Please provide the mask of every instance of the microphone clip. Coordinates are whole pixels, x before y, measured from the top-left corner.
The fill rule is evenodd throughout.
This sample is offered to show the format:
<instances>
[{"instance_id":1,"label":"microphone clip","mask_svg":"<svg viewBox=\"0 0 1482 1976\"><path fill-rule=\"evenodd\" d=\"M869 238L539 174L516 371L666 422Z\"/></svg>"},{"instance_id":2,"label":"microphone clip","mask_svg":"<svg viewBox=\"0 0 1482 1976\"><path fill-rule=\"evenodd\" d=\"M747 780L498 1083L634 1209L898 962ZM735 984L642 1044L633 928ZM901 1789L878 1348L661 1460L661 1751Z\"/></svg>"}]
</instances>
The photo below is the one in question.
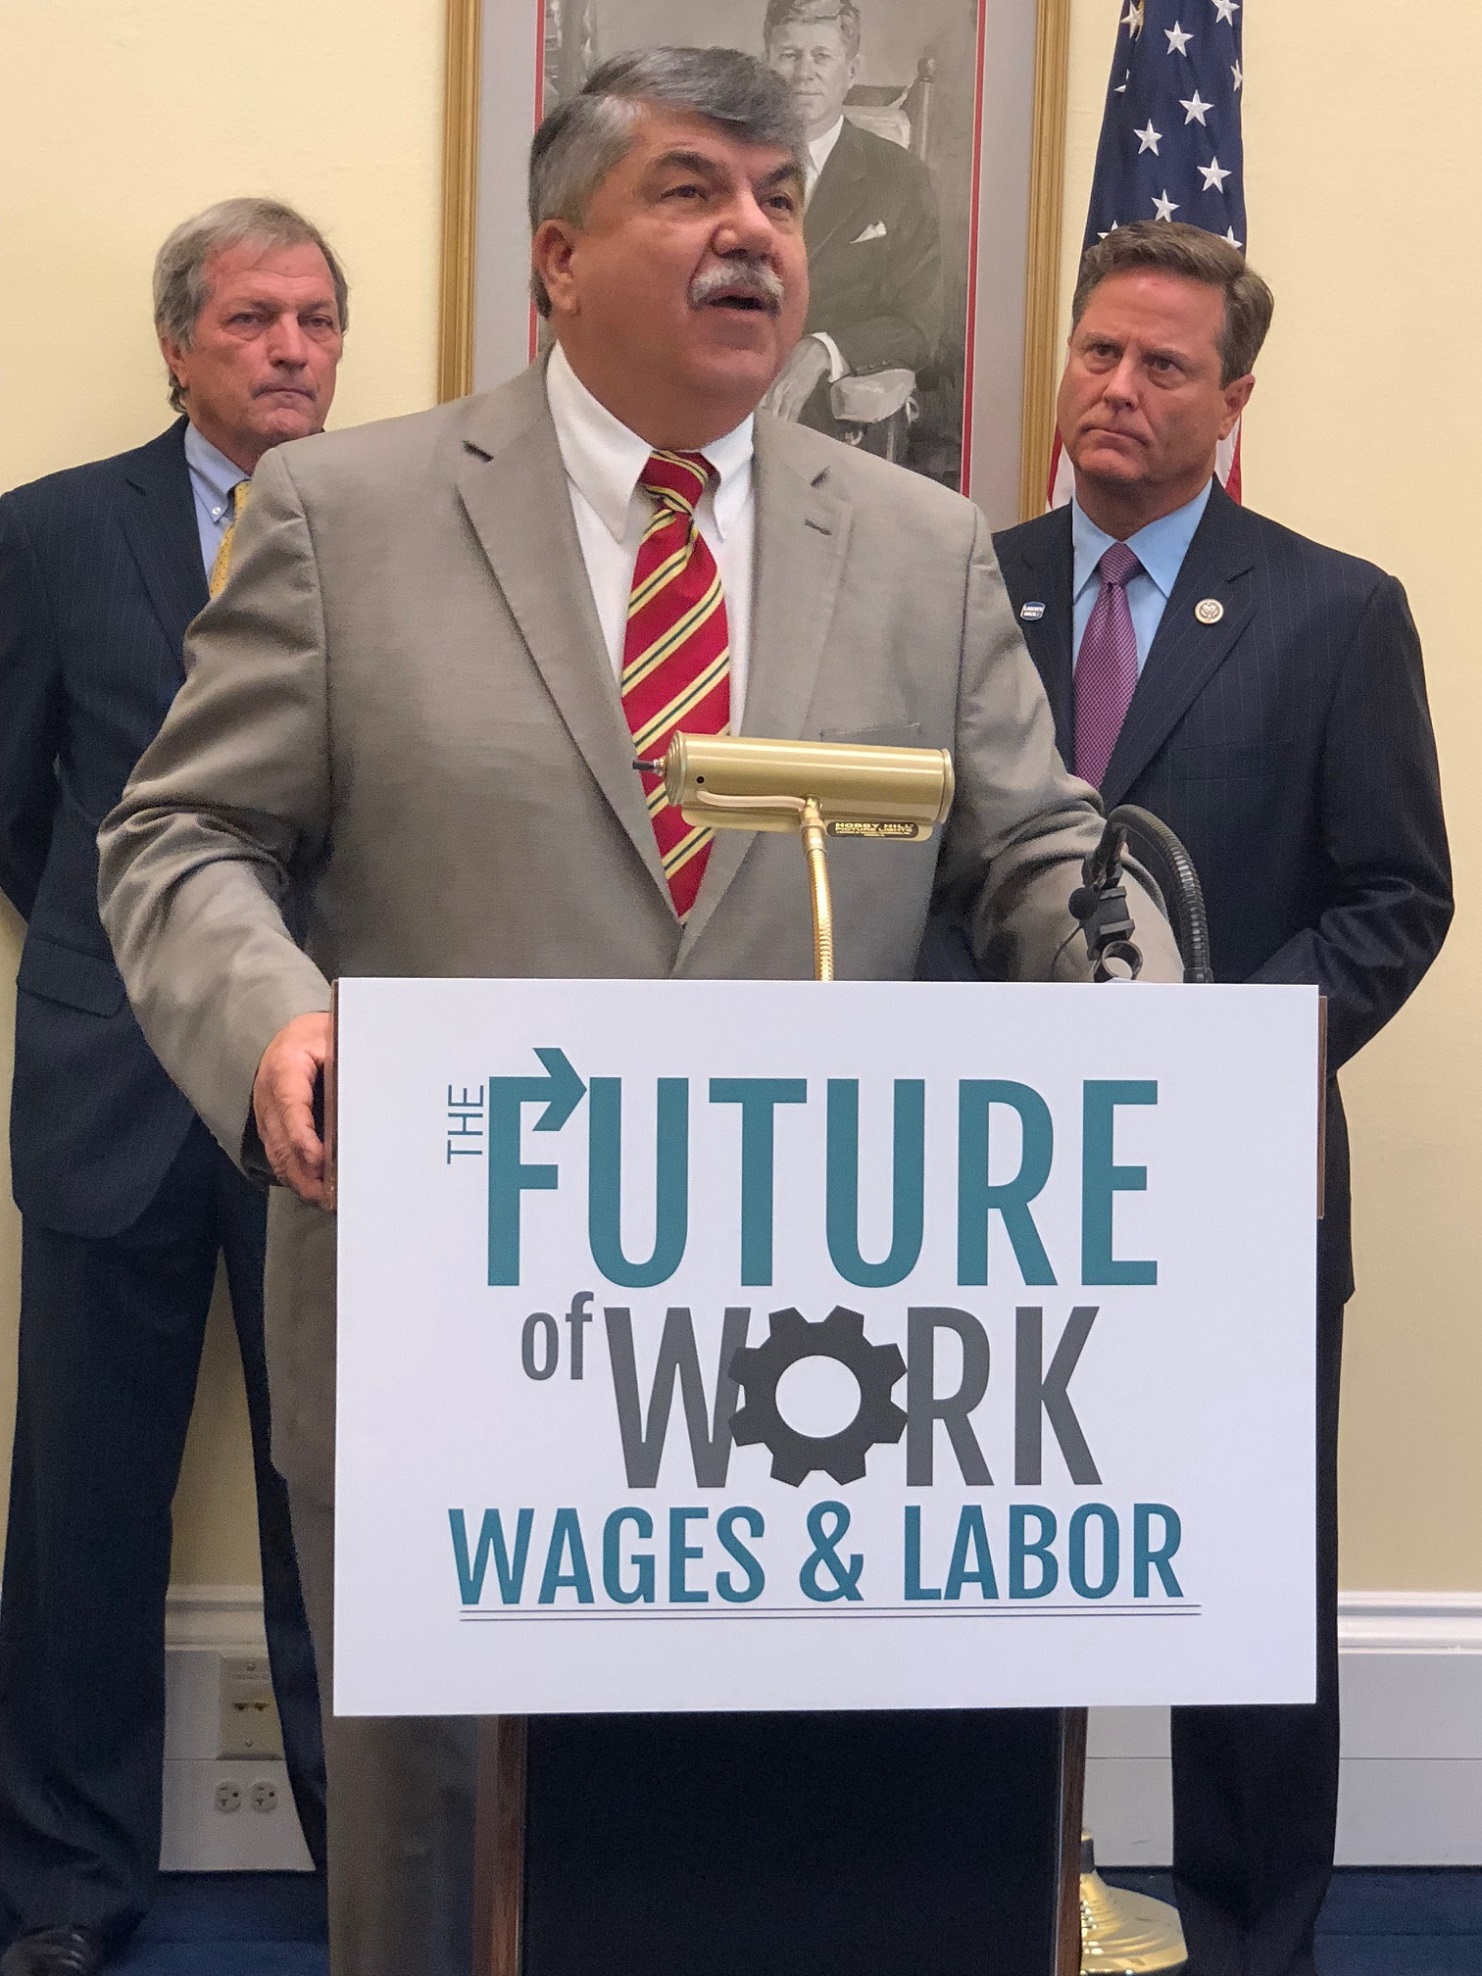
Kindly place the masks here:
<instances>
[{"instance_id":1,"label":"microphone clip","mask_svg":"<svg viewBox=\"0 0 1482 1976\"><path fill-rule=\"evenodd\" d=\"M1122 825L1108 821L1097 849L1083 861L1081 883L1068 902L1070 913L1082 925L1094 982L1137 979L1143 966L1142 954L1132 938L1135 931L1123 880L1122 860L1128 834Z\"/></svg>"}]
</instances>

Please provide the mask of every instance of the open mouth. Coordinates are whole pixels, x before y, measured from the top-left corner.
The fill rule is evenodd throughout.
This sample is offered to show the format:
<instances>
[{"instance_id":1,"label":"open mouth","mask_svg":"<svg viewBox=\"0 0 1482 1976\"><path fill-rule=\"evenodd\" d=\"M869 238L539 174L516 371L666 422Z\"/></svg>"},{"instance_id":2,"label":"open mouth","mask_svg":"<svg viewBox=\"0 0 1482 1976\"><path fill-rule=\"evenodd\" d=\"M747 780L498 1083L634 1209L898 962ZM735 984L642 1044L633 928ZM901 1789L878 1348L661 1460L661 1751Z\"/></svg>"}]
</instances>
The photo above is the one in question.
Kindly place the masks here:
<instances>
[{"instance_id":1,"label":"open mouth","mask_svg":"<svg viewBox=\"0 0 1482 1976\"><path fill-rule=\"evenodd\" d=\"M727 291L705 299L704 306L771 315L776 313L776 305L769 299L750 291Z\"/></svg>"},{"instance_id":2,"label":"open mouth","mask_svg":"<svg viewBox=\"0 0 1482 1976\"><path fill-rule=\"evenodd\" d=\"M750 313L775 317L779 312L783 297L782 283L771 269L765 267L741 268L716 266L703 271L691 284L689 299L692 307L721 309L736 313Z\"/></svg>"}]
</instances>

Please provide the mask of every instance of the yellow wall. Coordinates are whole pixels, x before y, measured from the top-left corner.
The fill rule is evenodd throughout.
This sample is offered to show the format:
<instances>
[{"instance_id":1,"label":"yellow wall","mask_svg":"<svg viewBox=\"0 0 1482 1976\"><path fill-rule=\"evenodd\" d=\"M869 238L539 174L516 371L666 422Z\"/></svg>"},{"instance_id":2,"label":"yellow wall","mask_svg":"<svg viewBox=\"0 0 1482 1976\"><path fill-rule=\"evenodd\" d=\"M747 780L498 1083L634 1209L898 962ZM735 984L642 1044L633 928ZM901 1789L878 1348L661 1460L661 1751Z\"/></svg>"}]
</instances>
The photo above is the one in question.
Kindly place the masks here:
<instances>
[{"instance_id":1,"label":"yellow wall","mask_svg":"<svg viewBox=\"0 0 1482 1976\"><path fill-rule=\"evenodd\" d=\"M150 269L157 245L178 220L223 196L265 192L301 207L325 229L345 261L352 288L351 326L332 423L352 423L427 406L435 396L444 0L256 0L250 8L206 7L197 0L0 0L0 487L143 442L171 417L151 328ZM240 1375L218 1310L208 1351L177 1515L177 1576L187 1582L247 1583L256 1576L253 1514ZM19 1236L6 1175L0 1202L0 1486L9 1460ZM0 1093L8 1089L13 979L19 927L0 900Z\"/></svg>"},{"instance_id":2,"label":"yellow wall","mask_svg":"<svg viewBox=\"0 0 1482 1976\"><path fill-rule=\"evenodd\" d=\"M1465 333L1482 309L1467 143L1473 78L1482 68L1482 7L1411 10L1401 35L1390 0L1248 0L1246 133L1253 258L1275 285L1279 308L1245 439L1247 497L1285 522L1392 568L1406 580L1426 647L1458 870L1461 922L1430 982L1346 1079L1356 1148L1359 1296L1351 1308L1345 1393L1344 1582L1357 1588L1482 1589L1482 1441L1473 1424L1482 1383L1482 1340L1474 1314L1482 1162L1473 1128L1479 1081L1465 1011L1466 960L1474 953L1482 809L1463 778L1464 749L1482 708L1474 673L1473 545L1482 533L1482 497L1467 413ZM0 486L135 442L159 428L166 410L148 326L148 266L157 241L179 216L231 191L269 190L305 206L342 247L355 287L355 311L336 423L409 409L431 400L434 373L442 0L263 0L227 33L186 0L0 0ZM253 1545L237 1383L221 1336L211 1345L180 1507L176 1576L188 1582L250 1579ZM1074 0L1064 271L1074 268L1119 0ZM13 1214L0 1207L0 1440L5 1441L18 1248ZM13 975L14 921L0 923L0 978Z\"/></svg>"}]
</instances>

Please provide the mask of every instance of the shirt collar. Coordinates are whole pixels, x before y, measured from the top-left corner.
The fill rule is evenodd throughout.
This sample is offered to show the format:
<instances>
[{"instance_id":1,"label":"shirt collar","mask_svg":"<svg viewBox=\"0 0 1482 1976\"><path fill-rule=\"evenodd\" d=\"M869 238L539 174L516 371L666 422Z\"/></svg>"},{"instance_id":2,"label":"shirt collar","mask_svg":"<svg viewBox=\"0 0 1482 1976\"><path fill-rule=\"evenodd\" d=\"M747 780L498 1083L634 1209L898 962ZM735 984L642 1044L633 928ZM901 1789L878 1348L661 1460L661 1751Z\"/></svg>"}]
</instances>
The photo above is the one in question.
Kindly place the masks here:
<instances>
[{"instance_id":1,"label":"shirt collar","mask_svg":"<svg viewBox=\"0 0 1482 1976\"><path fill-rule=\"evenodd\" d=\"M558 344L553 350L545 373L548 400L565 471L617 543L629 535L639 480L654 448L627 428L583 385ZM702 449L719 477L711 498L716 529L722 541L741 513L751 491L755 420L749 415L739 426Z\"/></svg>"},{"instance_id":2,"label":"shirt collar","mask_svg":"<svg viewBox=\"0 0 1482 1976\"><path fill-rule=\"evenodd\" d=\"M193 423L187 422L184 438L184 452L193 483L214 522L220 522L232 507L232 491L236 485L251 477L202 436Z\"/></svg>"},{"instance_id":3,"label":"shirt collar","mask_svg":"<svg viewBox=\"0 0 1482 1976\"><path fill-rule=\"evenodd\" d=\"M1191 542L1206 509L1212 485L1210 481L1190 502L1140 529L1126 540L1126 546L1136 554L1144 572L1155 584L1167 602ZM1104 552L1117 540L1100 529L1085 513L1076 498L1072 497L1073 593L1077 599L1098 573L1097 567Z\"/></svg>"}]
</instances>

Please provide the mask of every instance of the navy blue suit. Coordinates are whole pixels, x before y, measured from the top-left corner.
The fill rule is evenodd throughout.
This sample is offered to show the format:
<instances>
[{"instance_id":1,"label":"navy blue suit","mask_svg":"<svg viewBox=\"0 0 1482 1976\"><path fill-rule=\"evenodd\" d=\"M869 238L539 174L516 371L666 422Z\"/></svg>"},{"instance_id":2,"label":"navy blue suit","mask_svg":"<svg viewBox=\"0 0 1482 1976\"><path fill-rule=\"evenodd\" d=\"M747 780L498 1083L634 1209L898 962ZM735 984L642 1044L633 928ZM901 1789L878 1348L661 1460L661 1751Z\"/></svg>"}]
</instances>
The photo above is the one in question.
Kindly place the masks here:
<instances>
[{"instance_id":1,"label":"navy blue suit","mask_svg":"<svg viewBox=\"0 0 1482 1976\"><path fill-rule=\"evenodd\" d=\"M218 1256L225 1259L245 1371L254 1443L269 1645L295 1794L311 1849L322 1853L323 1787L314 1676L281 1481L270 1465L261 1291L266 1205L215 1145L149 1050L131 1012L98 917L96 833L182 683L182 635L208 594L180 422L144 448L55 475L0 497L0 886L27 923L18 981L10 1156L23 1233L19 1404L0 1626L0 1897L21 1930L71 1921L121 1937L144 1910L159 1857L165 1591L169 1580L170 1516Z\"/></svg>"},{"instance_id":2,"label":"navy blue suit","mask_svg":"<svg viewBox=\"0 0 1482 1976\"><path fill-rule=\"evenodd\" d=\"M1161 817L1188 846L1204 887L1217 980L1316 984L1328 999L1328 1063L1333 1074L1400 1008L1439 951L1453 911L1449 859L1419 645L1401 585L1373 566L1316 544L1234 503L1216 485L1181 568L1101 787L1106 807L1135 802ZM1351 1290L1348 1139L1335 1075L1327 1088L1326 1214L1318 1236L1318 1703L1308 1708L1177 1709L1173 1713L1175 1879L1194 1976L1311 1976L1313 1927L1332 1869L1339 1753L1336 1628L1338 1391L1343 1308ZM1052 705L1062 756L1074 760L1071 513L1066 507L994 537L1013 608L1044 606L1021 626ZM1215 625L1199 622L1193 607L1208 598L1223 606Z\"/></svg>"}]
</instances>

